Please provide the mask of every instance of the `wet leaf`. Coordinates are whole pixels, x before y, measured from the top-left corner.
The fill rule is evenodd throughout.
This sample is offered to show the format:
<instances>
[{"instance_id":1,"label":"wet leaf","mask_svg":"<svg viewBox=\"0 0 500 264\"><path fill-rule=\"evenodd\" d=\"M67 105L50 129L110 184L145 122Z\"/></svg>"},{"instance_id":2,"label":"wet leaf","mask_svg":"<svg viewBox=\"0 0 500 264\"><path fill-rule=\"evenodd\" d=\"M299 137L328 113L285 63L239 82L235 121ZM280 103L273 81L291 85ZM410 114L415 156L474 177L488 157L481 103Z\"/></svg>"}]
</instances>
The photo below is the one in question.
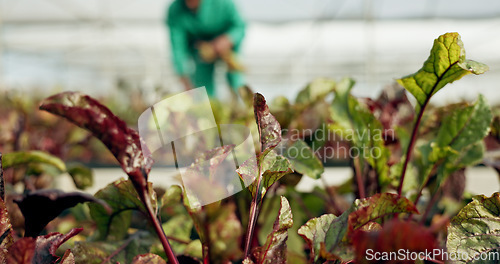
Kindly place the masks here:
<instances>
[{"instance_id":1,"label":"wet leaf","mask_svg":"<svg viewBox=\"0 0 500 264\"><path fill-rule=\"evenodd\" d=\"M34 163L38 163L47 164L52 166L56 168L61 172L66 171L66 167L64 162L59 158L57 157L42 151L21 151L19 152L13 152L4 154L2 164L4 169Z\"/></svg>"},{"instance_id":2,"label":"wet leaf","mask_svg":"<svg viewBox=\"0 0 500 264\"><path fill-rule=\"evenodd\" d=\"M393 219L384 225L382 229L370 232L359 230L354 234L352 239L356 254L356 263L388 263L415 263L411 260L391 259L384 259L383 254L393 252L403 252L407 254L423 252L436 252L433 250L440 250L439 244L431 230L425 227L409 221L404 222L396 219ZM379 259L376 260L372 257L378 252ZM438 261L442 260L440 255L436 255Z\"/></svg>"},{"instance_id":3,"label":"wet leaf","mask_svg":"<svg viewBox=\"0 0 500 264\"><path fill-rule=\"evenodd\" d=\"M500 193L496 192L490 198L483 195L475 196L472 202L467 205L452 219L448 229L447 246L448 253L455 253L459 256L465 256L465 259L460 258L456 263L497 263L497 259L491 258L487 260L475 260L474 258L480 257L482 253L497 252L500 247Z\"/></svg>"},{"instance_id":4,"label":"wet leaf","mask_svg":"<svg viewBox=\"0 0 500 264\"><path fill-rule=\"evenodd\" d=\"M139 211L145 213L146 210L137 193L134 189L132 182L128 180L120 179L108 185L96 193L95 197L105 202L109 206L110 211L101 205L97 204L89 204L90 211L90 215L97 225L97 233L96 240L118 241L122 240L127 236L131 221L132 211ZM152 184L149 183L148 188L149 198L154 209L156 207L156 195L152 189Z\"/></svg>"},{"instance_id":5,"label":"wet leaf","mask_svg":"<svg viewBox=\"0 0 500 264\"><path fill-rule=\"evenodd\" d=\"M81 164L69 164L67 167L67 171L68 173L72 178L75 185L78 189L83 190L89 187L93 186L94 182L93 174L91 169Z\"/></svg>"},{"instance_id":6,"label":"wet leaf","mask_svg":"<svg viewBox=\"0 0 500 264\"><path fill-rule=\"evenodd\" d=\"M268 235L266 243L261 247L256 249L253 253L258 263L287 263L287 247L286 243L288 238L288 229L292 228L293 222L293 218L289 202L283 195L281 198L281 207L278 216L277 216L273 226L273 231Z\"/></svg>"},{"instance_id":7,"label":"wet leaf","mask_svg":"<svg viewBox=\"0 0 500 264\"><path fill-rule=\"evenodd\" d=\"M146 253L148 254L139 255L135 257L132 261L132 264L166 264L166 261L164 260L159 256L151 253Z\"/></svg>"},{"instance_id":8,"label":"wet leaf","mask_svg":"<svg viewBox=\"0 0 500 264\"><path fill-rule=\"evenodd\" d=\"M293 170L299 173L304 174L314 179L319 179L324 172L324 168L322 163L311 148L302 140L297 140L289 147L284 151L284 155L290 162L293 168Z\"/></svg>"},{"instance_id":9,"label":"wet leaf","mask_svg":"<svg viewBox=\"0 0 500 264\"><path fill-rule=\"evenodd\" d=\"M91 195L84 193L77 192L65 193L59 190L54 190L46 189L32 192L25 195L21 199L15 200L24 216L25 220L25 236L36 237L44 229L46 225L66 209L73 207L79 203L88 202L92 202L101 204L105 207L105 203Z\"/></svg>"},{"instance_id":10,"label":"wet leaf","mask_svg":"<svg viewBox=\"0 0 500 264\"><path fill-rule=\"evenodd\" d=\"M91 97L77 92L64 92L50 97L44 100L40 106L40 109L64 117L78 126L86 129L93 133L93 135L102 141L115 157L134 184L138 192L145 192L147 188L147 176L151 168L152 160L145 157L141 148L141 144L139 134L134 130L127 127L126 123L116 116L106 107Z\"/></svg>"},{"instance_id":11,"label":"wet leaf","mask_svg":"<svg viewBox=\"0 0 500 264\"><path fill-rule=\"evenodd\" d=\"M488 66L481 63L465 59L465 52L459 33L447 33L442 35L435 40L428 59L424 63L422 68L417 72L398 80L399 83L415 97L419 106L421 107L427 104L432 96L440 90L447 84L457 80L470 73L477 74L482 74L488 70Z\"/></svg>"}]
</instances>

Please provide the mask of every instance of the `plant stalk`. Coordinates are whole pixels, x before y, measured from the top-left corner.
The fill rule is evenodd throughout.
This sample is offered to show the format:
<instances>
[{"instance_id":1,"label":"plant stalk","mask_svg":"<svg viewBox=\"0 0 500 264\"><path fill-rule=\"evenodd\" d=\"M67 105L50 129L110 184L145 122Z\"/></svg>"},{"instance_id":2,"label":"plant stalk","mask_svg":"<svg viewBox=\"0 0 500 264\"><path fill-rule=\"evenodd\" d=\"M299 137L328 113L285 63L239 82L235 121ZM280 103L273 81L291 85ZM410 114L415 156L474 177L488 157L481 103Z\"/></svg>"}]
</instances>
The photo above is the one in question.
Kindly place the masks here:
<instances>
[{"instance_id":1,"label":"plant stalk","mask_svg":"<svg viewBox=\"0 0 500 264\"><path fill-rule=\"evenodd\" d=\"M356 177L357 184L358 188L359 196L360 199L364 199L366 196L365 188L364 183L362 178L362 174L361 170L359 157L358 157L353 160Z\"/></svg>"},{"instance_id":2,"label":"plant stalk","mask_svg":"<svg viewBox=\"0 0 500 264\"><path fill-rule=\"evenodd\" d=\"M410 139L408 147L406 153L406 158L403 165L401 177L397 192L400 197L401 195L405 176L408 164L412 156L413 149L415 145L419 127L423 116L424 111L429 101L430 97L429 97L422 106L418 114Z\"/></svg>"},{"instance_id":3,"label":"plant stalk","mask_svg":"<svg viewBox=\"0 0 500 264\"><path fill-rule=\"evenodd\" d=\"M147 196L147 191L141 191L139 194L143 204L145 205L147 211L147 215L153 226L163 247L167 257L169 263L175 264L179 264L179 263L171 247L162 227L161 224L156 216L156 215L153 210L151 203Z\"/></svg>"},{"instance_id":4,"label":"plant stalk","mask_svg":"<svg viewBox=\"0 0 500 264\"><path fill-rule=\"evenodd\" d=\"M256 192L258 193L253 197L251 205L249 222L248 225L246 238L245 243L244 258L246 258L250 256L253 237L258 216L260 211L258 197L260 192Z\"/></svg>"}]
</instances>

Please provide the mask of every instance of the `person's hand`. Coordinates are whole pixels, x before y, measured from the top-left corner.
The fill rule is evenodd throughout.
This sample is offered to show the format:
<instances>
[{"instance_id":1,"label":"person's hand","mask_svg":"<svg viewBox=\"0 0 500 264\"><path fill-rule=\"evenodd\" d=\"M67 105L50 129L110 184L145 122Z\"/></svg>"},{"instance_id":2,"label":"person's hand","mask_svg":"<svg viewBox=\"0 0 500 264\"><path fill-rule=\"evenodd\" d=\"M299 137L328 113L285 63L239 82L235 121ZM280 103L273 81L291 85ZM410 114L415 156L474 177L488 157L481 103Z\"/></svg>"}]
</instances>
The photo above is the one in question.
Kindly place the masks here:
<instances>
[{"instance_id":1,"label":"person's hand","mask_svg":"<svg viewBox=\"0 0 500 264\"><path fill-rule=\"evenodd\" d=\"M219 57L221 57L227 54L231 51L233 45L231 41L227 35L221 35L212 41L212 44L215 50Z\"/></svg>"},{"instance_id":2,"label":"person's hand","mask_svg":"<svg viewBox=\"0 0 500 264\"><path fill-rule=\"evenodd\" d=\"M189 90L192 89L192 85L191 82L188 77L183 76L183 77L180 78L180 80L186 92L187 91Z\"/></svg>"}]
</instances>

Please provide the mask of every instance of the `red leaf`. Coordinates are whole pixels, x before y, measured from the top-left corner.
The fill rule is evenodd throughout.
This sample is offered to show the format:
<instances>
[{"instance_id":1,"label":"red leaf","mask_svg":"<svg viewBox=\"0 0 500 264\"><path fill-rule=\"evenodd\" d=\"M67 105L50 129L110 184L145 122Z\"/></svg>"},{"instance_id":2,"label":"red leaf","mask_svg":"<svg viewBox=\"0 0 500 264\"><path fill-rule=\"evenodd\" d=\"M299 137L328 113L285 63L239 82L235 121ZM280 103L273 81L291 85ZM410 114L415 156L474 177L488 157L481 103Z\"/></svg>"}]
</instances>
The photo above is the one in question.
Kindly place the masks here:
<instances>
[{"instance_id":1,"label":"red leaf","mask_svg":"<svg viewBox=\"0 0 500 264\"><path fill-rule=\"evenodd\" d=\"M66 234L56 233L51 233L44 236L40 236L36 238L36 250L34 254L33 259L35 263L54 263L60 258L55 255L57 249L65 242L82 231L82 228L73 228L70 232Z\"/></svg>"},{"instance_id":2,"label":"red leaf","mask_svg":"<svg viewBox=\"0 0 500 264\"><path fill-rule=\"evenodd\" d=\"M127 127L126 123L116 116L106 107L91 97L77 92L64 92L50 97L44 100L39 109L64 117L78 126L86 129L93 133L94 136L101 140L117 159L123 169L130 178L138 190L146 190L147 184L147 177L152 165L152 160L144 156L141 147L141 143L139 135L136 131Z\"/></svg>"},{"instance_id":3,"label":"red leaf","mask_svg":"<svg viewBox=\"0 0 500 264\"><path fill-rule=\"evenodd\" d=\"M265 152L267 150L271 150L279 144L281 140L281 128L279 123L276 119L270 112L265 99L261 94L257 93L254 96L254 111L255 117L259 130L260 139L261 145L261 152Z\"/></svg>"},{"instance_id":4,"label":"red leaf","mask_svg":"<svg viewBox=\"0 0 500 264\"><path fill-rule=\"evenodd\" d=\"M95 202L101 204L106 208L110 208L106 203L88 194L77 192L65 193L59 190L42 190L33 192L26 195L21 199L15 200L22 212L25 218L25 237L37 237L47 224L55 218L63 211L68 208L72 207L79 203L88 202Z\"/></svg>"},{"instance_id":5,"label":"red leaf","mask_svg":"<svg viewBox=\"0 0 500 264\"><path fill-rule=\"evenodd\" d=\"M358 230L353 234L353 243L356 254L356 263L414 263L415 261L410 259L413 257L408 253L415 252L428 252L432 253L434 249L440 249L437 240L431 231L425 227L412 222L403 222L396 219L386 223L380 231L369 232ZM384 258L383 254L393 252L396 254L402 251L404 256L398 255L400 258L389 260ZM418 257L426 258L423 253ZM376 252L380 253L377 258ZM432 258L433 254L429 254Z\"/></svg>"},{"instance_id":6,"label":"red leaf","mask_svg":"<svg viewBox=\"0 0 500 264\"><path fill-rule=\"evenodd\" d=\"M82 228L76 228L71 230L68 234L53 233L35 238L27 237L21 239L17 241L8 249L7 260L7 264L12 264L45 263L55 263L60 258L55 255L57 249L65 242L82 231Z\"/></svg>"},{"instance_id":7,"label":"red leaf","mask_svg":"<svg viewBox=\"0 0 500 264\"><path fill-rule=\"evenodd\" d=\"M33 258L35 253L36 243L34 238L28 237L30 238L23 238L17 241L8 249L7 260L7 264L23 264L32 263Z\"/></svg>"}]
</instances>

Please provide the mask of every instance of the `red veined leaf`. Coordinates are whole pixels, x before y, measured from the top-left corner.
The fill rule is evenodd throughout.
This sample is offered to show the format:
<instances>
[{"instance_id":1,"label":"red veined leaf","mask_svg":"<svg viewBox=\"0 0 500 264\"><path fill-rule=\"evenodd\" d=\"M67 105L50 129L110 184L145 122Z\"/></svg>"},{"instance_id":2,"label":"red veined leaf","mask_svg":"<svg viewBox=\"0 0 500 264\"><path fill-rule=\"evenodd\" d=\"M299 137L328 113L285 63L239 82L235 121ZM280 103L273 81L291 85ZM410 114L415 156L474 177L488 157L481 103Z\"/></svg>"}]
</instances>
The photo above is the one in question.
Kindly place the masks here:
<instances>
[{"instance_id":1,"label":"red veined leaf","mask_svg":"<svg viewBox=\"0 0 500 264\"><path fill-rule=\"evenodd\" d=\"M280 143L281 139L281 127L276 119L270 112L268 106L264 97L261 94L257 93L254 96L254 113L256 121L258 126L260 138L261 148L261 152L265 155L269 151L276 147Z\"/></svg>"},{"instance_id":2,"label":"red veined leaf","mask_svg":"<svg viewBox=\"0 0 500 264\"><path fill-rule=\"evenodd\" d=\"M130 178L138 191L146 190L147 186L147 177L152 165L152 160L144 156L139 135L135 130L128 128L125 122L116 116L106 107L90 96L76 92L63 92L50 97L44 100L40 106L40 109L64 117L78 126L88 130L96 137L103 142L105 146L109 149L119 162L122 168Z\"/></svg>"}]
</instances>

